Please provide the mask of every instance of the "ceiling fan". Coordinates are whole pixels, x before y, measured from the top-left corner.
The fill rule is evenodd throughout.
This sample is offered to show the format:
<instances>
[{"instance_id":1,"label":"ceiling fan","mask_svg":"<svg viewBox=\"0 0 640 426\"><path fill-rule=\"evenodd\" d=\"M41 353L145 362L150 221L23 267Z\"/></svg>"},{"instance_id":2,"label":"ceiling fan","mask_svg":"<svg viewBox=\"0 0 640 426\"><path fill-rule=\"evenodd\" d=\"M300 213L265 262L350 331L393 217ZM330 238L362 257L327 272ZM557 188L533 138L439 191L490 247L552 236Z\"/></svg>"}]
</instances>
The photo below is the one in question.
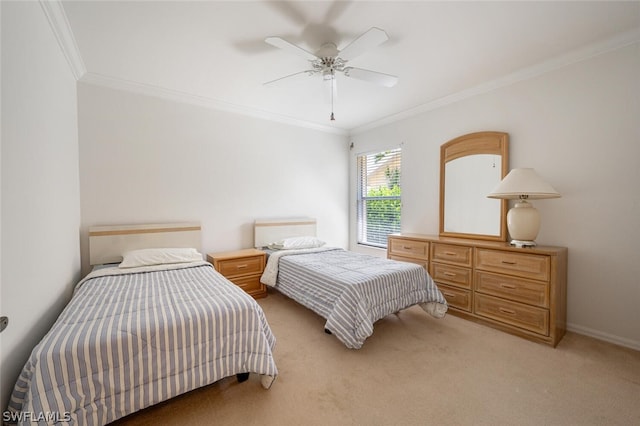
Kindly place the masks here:
<instances>
[{"instance_id":1,"label":"ceiling fan","mask_svg":"<svg viewBox=\"0 0 640 426\"><path fill-rule=\"evenodd\" d=\"M338 50L334 43L326 43L314 54L279 37L268 37L264 41L273 46L305 58L310 62L311 68L264 83L264 85L270 85L293 77L305 75L310 76L321 75L323 80L331 82L331 97L332 109L330 120L335 120L333 109L333 99L336 88L336 76L338 72L345 76L369 82L386 87L392 87L399 81L397 76L382 73L365 69L347 66L348 62L370 49L383 43L389 39L385 31L376 27L372 27L354 40L342 50Z\"/></svg>"}]
</instances>

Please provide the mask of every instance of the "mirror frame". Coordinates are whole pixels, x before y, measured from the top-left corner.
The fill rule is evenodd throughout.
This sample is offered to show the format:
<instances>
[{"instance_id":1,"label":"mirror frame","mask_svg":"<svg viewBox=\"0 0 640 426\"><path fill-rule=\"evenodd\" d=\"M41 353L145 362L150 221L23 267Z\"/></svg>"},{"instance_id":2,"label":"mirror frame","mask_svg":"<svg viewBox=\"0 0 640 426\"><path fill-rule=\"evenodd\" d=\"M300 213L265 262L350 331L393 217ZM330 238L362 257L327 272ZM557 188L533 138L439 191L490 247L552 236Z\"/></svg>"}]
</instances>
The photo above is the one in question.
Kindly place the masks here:
<instances>
[{"instance_id":1,"label":"mirror frame","mask_svg":"<svg viewBox=\"0 0 640 426\"><path fill-rule=\"evenodd\" d=\"M445 232L444 228L445 216L445 171L447 162L462 157L479 154L485 154L500 155L502 164L501 178L505 177L509 169L508 160L508 153L509 137L508 133L491 131L484 131L467 134L451 140L442 145L440 149L440 207L439 236L444 237L471 238L476 239L499 241L507 241L507 231L506 216L508 203L507 200L500 200L501 204L500 209L500 235L495 235L475 234L467 233Z\"/></svg>"}]
</instances>

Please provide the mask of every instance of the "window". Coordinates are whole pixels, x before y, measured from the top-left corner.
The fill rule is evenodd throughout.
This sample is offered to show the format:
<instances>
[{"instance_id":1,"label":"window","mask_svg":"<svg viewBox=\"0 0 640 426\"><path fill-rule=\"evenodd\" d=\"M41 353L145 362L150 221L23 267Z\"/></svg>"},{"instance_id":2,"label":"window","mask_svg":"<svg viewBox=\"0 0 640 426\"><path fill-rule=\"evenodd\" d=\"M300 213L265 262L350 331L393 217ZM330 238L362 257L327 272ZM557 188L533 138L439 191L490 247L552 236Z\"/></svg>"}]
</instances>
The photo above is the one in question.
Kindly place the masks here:
<instances>
[{"instance_id":1,"label":"window","mask_svg":"<svg viewBox=\"0 0 640 426\"><path fill-rule=\"evenodd\" d=\"M391 233L400 232L401 214L401 188L400 184L401 168L401 148L397 149L357 156L358 189L357 194L357 243L385 248L387 247L387 235Z\"/></svg>"}]
</instances>

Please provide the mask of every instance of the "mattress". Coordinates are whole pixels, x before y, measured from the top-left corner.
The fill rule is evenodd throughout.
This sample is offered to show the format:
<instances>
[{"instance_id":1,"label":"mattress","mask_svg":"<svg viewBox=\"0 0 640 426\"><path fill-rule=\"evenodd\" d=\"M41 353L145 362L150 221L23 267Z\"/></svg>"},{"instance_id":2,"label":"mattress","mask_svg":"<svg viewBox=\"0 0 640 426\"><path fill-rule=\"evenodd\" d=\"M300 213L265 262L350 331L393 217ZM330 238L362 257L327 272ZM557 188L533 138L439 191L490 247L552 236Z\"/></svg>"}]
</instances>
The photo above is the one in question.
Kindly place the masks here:
<instances>
[{"instance_id":1,"label":"mattress","mask_svg":"<svg viewBox=\"0 0 640 426\"><path fill-rule=\"evenodd\" d=\"M358 349L373 332L374 323L383 317L417 304L434 317L440 318L444 316L448 308L444 297L430 276L420 265L386 259L336 248L316 248L314 249L276 251L270 255L262 280L265 284L274 286L278 290L326 319L325 329L331 332L348 348Z\"/></svg>"},{"instance_id":2,"label":"mattress","mask_svg":"<svg viewBox=\"0 0 640 426\"><path fill-rule=\"evenodd\" d=\"M15 386L9 405L10 423L28 424L35 419L44 419L43 424L61 420L65 423L83 425L102 425L144 408L226 377L244 373L258 373L264 387L268 389L277 375L277 368L272 355L275 339L260 306L249 296L217 272L206 262L191 263L122 270L116 267L94 271L76 286L73 297L50 330L32 352Z\"/></svg>"}]
</instances>

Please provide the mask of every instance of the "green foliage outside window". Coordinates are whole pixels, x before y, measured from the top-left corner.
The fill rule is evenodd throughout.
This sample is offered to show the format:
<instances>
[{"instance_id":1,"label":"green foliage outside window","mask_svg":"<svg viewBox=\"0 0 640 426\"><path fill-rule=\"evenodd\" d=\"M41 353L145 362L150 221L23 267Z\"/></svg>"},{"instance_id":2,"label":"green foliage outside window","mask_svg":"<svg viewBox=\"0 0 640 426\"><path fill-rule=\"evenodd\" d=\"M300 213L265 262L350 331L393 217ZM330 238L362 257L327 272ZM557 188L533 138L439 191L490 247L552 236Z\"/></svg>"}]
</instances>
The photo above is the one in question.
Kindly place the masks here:
<instances>
[{"instance_id":1,"label":"green foliage outside window","mask_svg":"<svg viewBox=\"0 0 640 426\"><path fill-rule=\"evenodd\" d=\"M391 233L400 232L401 207L400 171L398 168L391 169L387 168L385 175L387 179L387 185L369 189L367 194L366 207L367 229L367 242L375 244L380 244L386 246L386 235ZM390 199L386 197L398 197Z\"/></svg>"}]
</instances>

